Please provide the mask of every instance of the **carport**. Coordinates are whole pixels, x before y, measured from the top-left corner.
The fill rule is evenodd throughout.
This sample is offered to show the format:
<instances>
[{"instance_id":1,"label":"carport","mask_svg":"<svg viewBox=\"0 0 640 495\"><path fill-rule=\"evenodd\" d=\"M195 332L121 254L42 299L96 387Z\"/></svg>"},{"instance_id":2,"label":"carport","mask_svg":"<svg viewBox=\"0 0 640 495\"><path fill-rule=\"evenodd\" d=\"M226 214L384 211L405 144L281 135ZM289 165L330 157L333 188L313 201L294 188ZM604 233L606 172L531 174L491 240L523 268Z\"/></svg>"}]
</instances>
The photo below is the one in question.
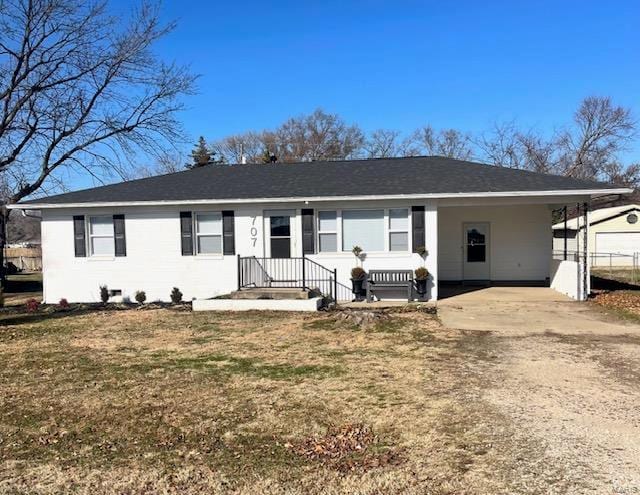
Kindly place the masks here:
<instances>
[{"instance_id":1,"label":"carport","mask_svg":"<svg viewBox=\"0 0 640 495\"><path fill-rule=\"evenodd\" d=\"M548 198L536 197L502 199L494 198L478 198L464 202L443 200L438 204L438 267L439 299L446 298L451 291L466 292L473 286L549 287L576 300L586 300L589 293L588 238L587 229L576 241L577 249L570 251L565 245L563 250L554 251L552 230L553 216L566 215L568 206L573 206L586 221L588 214L588 196L560 198L566 202L559 203L557 197L552 204Z\"/></svg>"}]
</instances>

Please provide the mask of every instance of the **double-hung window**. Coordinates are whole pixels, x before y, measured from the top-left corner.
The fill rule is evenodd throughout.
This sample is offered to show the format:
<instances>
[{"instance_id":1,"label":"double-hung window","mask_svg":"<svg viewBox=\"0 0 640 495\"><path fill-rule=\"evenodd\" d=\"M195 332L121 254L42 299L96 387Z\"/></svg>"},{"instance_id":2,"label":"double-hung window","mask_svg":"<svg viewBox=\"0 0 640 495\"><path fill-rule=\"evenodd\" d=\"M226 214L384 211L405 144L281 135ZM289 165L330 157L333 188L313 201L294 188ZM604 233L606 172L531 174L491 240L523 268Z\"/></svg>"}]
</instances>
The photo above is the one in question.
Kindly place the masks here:
<instances>
[{"instance_id":1,"label":"double-hung window","mask_svg":"<svg viewBox=\"0 0 640 495\"><path fill-rule=\"evenodd\" d=\"M401 208L397 209L389 209L389 223L388 227L389 235L389 251L408 251L408 233L409 229L408 214L408 209Z\"/></svg>"},{"instance_id":2,"label":"double-hung window","mask_svg":"<svg viewBox=\"0 0 640 495\"><path fill-rule=\"evenodd\" d=\"M114 228L112 216L93 216L89 218L89 243L91 256L115 256Z\"/></svg>"},{"instance_id":3,"label":"double-hung window","mask_svg":"<svg viewBox=\"0 0 640 495\"><path fill-rule=\"evenodd\" d=\"M198 254L222 254L223 249L222 234L223 234L222 223L222 214L219 212L209 212L205 213L198 213L195 215L196 233L197 240L196 245Z\"/></svg>"},{"instance_id":4,"label":"double-hung window","mask_svg":"<svg viewBox=\"0 0 640 495\"><path fill-rule=\"evenodd\" d=\"M337 211L318 211L318 225L319 247L319 252L338 252L338 247L337 234L338 230L337 225Z\"/></svg>"}]
</instances>

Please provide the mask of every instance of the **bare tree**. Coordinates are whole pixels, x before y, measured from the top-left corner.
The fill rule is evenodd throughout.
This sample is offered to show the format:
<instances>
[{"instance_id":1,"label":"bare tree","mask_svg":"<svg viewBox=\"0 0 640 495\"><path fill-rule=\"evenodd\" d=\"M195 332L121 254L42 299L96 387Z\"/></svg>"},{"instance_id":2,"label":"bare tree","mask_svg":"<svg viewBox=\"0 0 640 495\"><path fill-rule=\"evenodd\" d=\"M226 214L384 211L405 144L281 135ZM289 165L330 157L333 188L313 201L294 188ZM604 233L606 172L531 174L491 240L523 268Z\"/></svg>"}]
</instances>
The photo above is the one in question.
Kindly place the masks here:
<instances>
[{"instance_id":1,"label":"bare tree","mask_svg":"<svg viewBox=\"0 0 640 495\"><path fill-rule=\"evenodd\" d=\"M230 163L241 163L243 152L250 163L262 163L264 155L275 154L280 162L290 162L335 159L344 159L356 156L362 149L364 142L364 135L358 126L347 124L339 115L327 113L318 108L313 113L291 118L275 129L263 131L259 133L251 132L228 136L215 142L214 146Z\"/></svg>"},{"instance_id":2,"label":"bare tree","mask_svg":"<svg viewBox=\"0 0 640 495\"><path fill-rule=\"evenodd\" d=\"M259 133L250 131L241 134L228 136L213 143L212 147L220 157L224 158L225 162L232 164L243 163L243 158L248 163L260 163L265 147L263 136Z\"/></svg>"},{"instance_id":3,"label":"bare tree","mask_svg":"<svg viewBox=\"0 0 640 495\"><path fill-rule=\"evenodd\" d=\"M556 144L554 139L549 140L532 131L525 133L518 133L516 136L517 145L521 155L520 162L523 168L536 172L543 173L555 173L557 168Z\"/></svg>"},{"instance_id":4,"label":"bare tree","mask_svg":"<svg viewBox=\"0 0 640 495\"><path fill-rule=\"evenodd\" d=\"M369 158L382 158L398 156L399 154L400 143L398 141L400 136L400 132L392 130L383 129L379 129L372 132L365 142L364 149Z\"/></svg>"},{"instance_id":5,"label":"bare tree","mask_svg":"<svg viewBox=\"0 0 640 495\"><path fill-rule=\"evenodd\" d=\"M483 161L499 166L511 168L523 168L523 162L519 139L519 132L512 121L507 123L495 123L490 131L483 133L475 139L475 143L478 149L478 153Z\"/></svg>"},{"instance_id":6,"label":"bare tree","mask_svg":"<svg viewBox=\"0 0 640 495\"><path fill-rule=\"evenodd\" d=\"M87 3L81 0L0 0L0 171L10 191L2 200L6 203L13 203L43 188L64 184L62 171L71 169L89 174L98 180L114 175L126 178L131 161L127 159L140 151L157 154L164 144L182 139L181 127L175 115L182 107L179 98L193 91L194 77L181 67L162 63L151 51L153 44L172 30L175 24L162 25L159 21L157 7L143 2L125 21L108 14L105 2Z\"/></svg>"},{"instance_id":7,"label":"bare tree","mask_svg":"<svg viewBox=\"0 0 640 495\"><path fill-rule=\"evenodd\" d=\"M553 135L548 139L533 131L521 132L513 122L502 124L495 124L490 132L483 134L475 141L482 159L496 165L580 178L602 180L611 182L632 183L637 172L636 167L632 165L627 169L619 163L618 156L635 134L635 123L628 108L613 105L609 97L589 97L584 99L574 116L574 124L564 130Z\"/></svg>"},{"instance_id":8,"label":"bare tree","mask_svg":"<svg viewBox=\"0 0 640 495\"><path fill-rule=\"evenodd\" d=\"M602 168L602 177L605 181L623 186L630 187L635 189L640 187L640 163L634 163L625 167L618 162L609 162Z\"/></svg>"},{"instance_id":9,"label":"bare tree","mask_svg":"<svg viewBox=\"0 0 640 495\"><path fill-rule=\"evenodd\" d=\"M574 116L575 127L564 132L559 136L557 145L559 154L558 164L560 173L568 176L584 178L597 178L606 175L604 168L614 160L617 154L624 150L630 140L634 137L636 124L629 109L619 106L614 106L609 97L598 97L592 96L584 99Z\"/></svg>"},{"instance_id":10,"label":"bare tree","mask_svg":"<svg viewBox=\"0 0 640 495\"><path fill-rule=\"evenodd\" d=\"M183 156L176 151L167 150L161 153L157 158L155 170L156 170L156 173L164 174L175 173L184 170L184 163Z\"/></svg>"},{"instance_id":11,"label":"bare tree","mask_svg":"<svg viewBox=\"0 0 640 495\"><path fill-rule=\"evenodd\" d=\"M353 156L361 150L364 143L364 135L357 125L348 125L338 114L330 114L318 109L311 114L289 119L274 132L277 148L276 153L280 161L290 162L299 161L311 161L327 159L345 159Z\"/></svg>"},{"instance_id":12,"label":"bare tree","mask_svg":"<svg viewBox=\"0 0 640 495\"><path fill-rule=\"evenodd\" d=\"M134 179L150 177L161 174L166 174L184 171L186 167L185 162L185 157L180 153L174 150L165 150L156 159L155 164L143 164L135 166L127 177L127 179Z\"/></svg>"},{"instance_id":13,"label":"bare tree","mask_svg":"<svg viewBox=\"0 0 640 495\"><path fill-rule=\"evenodd\" d=\"M473 155L473 150L471 146L471 140L469 136L455 129L444 129L437 132L429 125L417 131L418 138L427 153L431 155L438 155L463 160L469 160Z\"/></svg>"}]
</instances>

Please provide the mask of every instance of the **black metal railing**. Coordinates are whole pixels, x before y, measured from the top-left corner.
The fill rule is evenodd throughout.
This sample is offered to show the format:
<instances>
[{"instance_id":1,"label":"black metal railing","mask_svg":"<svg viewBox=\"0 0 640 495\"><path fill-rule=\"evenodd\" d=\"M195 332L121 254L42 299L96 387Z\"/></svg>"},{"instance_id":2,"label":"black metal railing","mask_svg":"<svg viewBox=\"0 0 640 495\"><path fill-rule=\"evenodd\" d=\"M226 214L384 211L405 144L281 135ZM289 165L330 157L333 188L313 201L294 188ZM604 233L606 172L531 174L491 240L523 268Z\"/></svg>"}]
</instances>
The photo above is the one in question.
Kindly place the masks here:
<instances>
[{"instance_id":1,"label":"black metal railing","mask_svg":"<svg viewBox=\"0 0 640 495\"><path fill-rule=\"evenodd\" d=\"M347 299L346 290L350 294L350 289L337 281L337 273L335 269L331 270L316 262L306 257L278 258L254 257L244 257L238 256L238 289L255 288L298 288L302 290L316 291L324 297L334 301Z\"/></svg>"}]
</instances>

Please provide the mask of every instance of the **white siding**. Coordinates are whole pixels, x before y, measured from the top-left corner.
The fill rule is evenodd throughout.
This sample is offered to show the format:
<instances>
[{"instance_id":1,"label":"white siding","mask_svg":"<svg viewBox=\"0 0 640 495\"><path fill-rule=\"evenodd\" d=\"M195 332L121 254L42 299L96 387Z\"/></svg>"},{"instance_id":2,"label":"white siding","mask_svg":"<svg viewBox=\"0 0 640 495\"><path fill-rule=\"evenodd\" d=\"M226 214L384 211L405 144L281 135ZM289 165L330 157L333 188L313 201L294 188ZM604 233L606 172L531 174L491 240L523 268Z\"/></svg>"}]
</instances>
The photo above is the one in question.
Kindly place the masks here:
<instances>
[{"instance_id":1,"label":"white siding","mask_svg":"<svg viewBox=\"0 0 640 495\"><path fill-rule=\"evenodd\" d=\"M551 211L547 205L505 205L496 206L440 207L438 211L439 269L439 279L446 281L462 281L463 251L462 225L466 222L490 222L490 247L491 281L543 281L549 277L549 267L552 246Z\"/></svg>"}]
</instances>

